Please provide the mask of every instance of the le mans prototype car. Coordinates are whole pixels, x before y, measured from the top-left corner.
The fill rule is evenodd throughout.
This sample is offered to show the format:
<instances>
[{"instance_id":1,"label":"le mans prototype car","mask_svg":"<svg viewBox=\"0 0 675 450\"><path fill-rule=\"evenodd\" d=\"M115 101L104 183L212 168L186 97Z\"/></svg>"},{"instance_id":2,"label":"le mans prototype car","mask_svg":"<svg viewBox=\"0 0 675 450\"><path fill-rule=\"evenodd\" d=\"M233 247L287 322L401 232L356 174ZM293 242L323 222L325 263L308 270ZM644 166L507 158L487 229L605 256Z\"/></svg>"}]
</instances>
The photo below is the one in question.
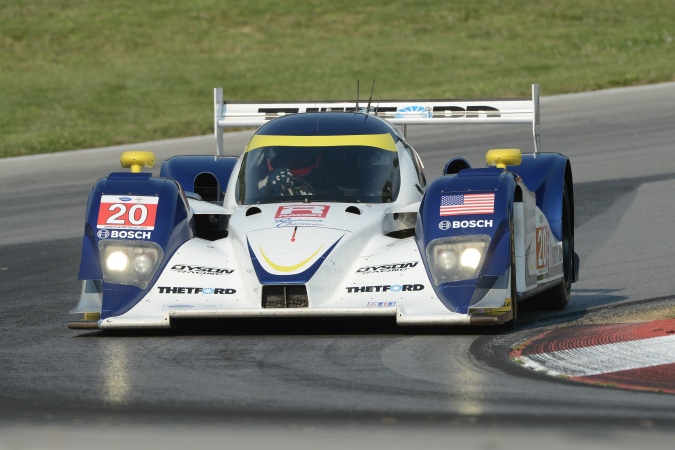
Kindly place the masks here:
<instances>
[{"instance_id":1,"label":"le mans prototype car","mask_svg":"<svg viewBox=\"0 0 675 450\"><path fill-rule=\"evenodd\" d=\"M359 107L357 102L224 103L221 88L214 89L216 156L176 156L164 161L158 178L141 170L155 163L151 152L125 152L120 162L131 171L113 173L95 183L88 200L79 278L83 286L70 328L109 329L171 327L184 319L389 316L400 325L513 324L517 318L518 303L526 300L545 310L565 308L580 265L574 250L574 196L570 161L561 154L539 152L539 89L533 84L531 98L496 100L433 100L383 101ZM473 168L464 158L450 158L439 177L428 183L420 157L405 138L407 125L532 124L534 152L526 155L516 148L487 150L487 167ZM223 155L223 128L258 126L239 158Z\"/></svg>"}]
</instances>

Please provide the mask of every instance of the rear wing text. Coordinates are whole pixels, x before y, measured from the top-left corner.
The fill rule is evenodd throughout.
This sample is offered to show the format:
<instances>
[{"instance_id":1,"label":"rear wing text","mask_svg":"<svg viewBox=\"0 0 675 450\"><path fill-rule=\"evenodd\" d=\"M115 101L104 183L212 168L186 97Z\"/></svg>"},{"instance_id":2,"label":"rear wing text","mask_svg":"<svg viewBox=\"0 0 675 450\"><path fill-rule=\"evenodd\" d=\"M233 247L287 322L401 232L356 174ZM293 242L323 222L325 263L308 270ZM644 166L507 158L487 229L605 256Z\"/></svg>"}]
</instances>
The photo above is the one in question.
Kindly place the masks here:
<instances>
[{"instance_id":1,"label":"rear wing text","mask_svg":"<svg viewBox=\"0 0 675 450\"><path fill-rule=\"evenodd\" d=\"M355 101L277 102L266 102L256 103L223 101L222 88L214 88L214 128L218 156L223 155L223 129L230 127L257 127L275 118L289 114L329 111L357 112L381 117L396 125L402 125L404 129L408 125L492 124L532 124L535 152L539 151L540 139L539 84L532 84L532 99L478 99L458 100L454 99L440 100L378 100L369 104Z\"/></svg>"}]
</instances>

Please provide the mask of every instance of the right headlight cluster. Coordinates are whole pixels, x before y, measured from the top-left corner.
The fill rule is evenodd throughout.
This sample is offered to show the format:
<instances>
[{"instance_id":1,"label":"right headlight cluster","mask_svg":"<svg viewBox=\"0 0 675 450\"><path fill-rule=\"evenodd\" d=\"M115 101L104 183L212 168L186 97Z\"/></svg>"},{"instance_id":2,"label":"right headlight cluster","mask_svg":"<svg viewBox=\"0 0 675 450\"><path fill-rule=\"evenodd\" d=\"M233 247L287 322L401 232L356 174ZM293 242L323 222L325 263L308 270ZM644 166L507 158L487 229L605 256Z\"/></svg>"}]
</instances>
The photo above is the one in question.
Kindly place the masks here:
<instances>
[{"instance_id":1,"label":"right headlight cluster","mask_svg":"<svg viewBox=\"0 0 675 450\"><path fill-rule=\"evenodd\" d=\"M437 239L431 242L427 247L427 259L434 282L436 286L449 282L461 281L478 277L490 239L488 235L473 235L471 236L460 236Z\"/></svg>"}]
</instances>

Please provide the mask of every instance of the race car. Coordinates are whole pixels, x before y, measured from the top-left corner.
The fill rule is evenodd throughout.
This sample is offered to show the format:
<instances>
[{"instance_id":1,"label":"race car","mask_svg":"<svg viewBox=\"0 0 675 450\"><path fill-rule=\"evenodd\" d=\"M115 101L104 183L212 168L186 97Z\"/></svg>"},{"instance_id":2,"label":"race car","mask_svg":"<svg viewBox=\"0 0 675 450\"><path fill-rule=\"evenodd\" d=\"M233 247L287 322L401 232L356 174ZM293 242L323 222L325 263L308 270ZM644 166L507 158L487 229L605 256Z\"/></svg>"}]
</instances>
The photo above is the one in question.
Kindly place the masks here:
<instances>
[{"instance_id":1,"label":"race car","mask_svg":"<svg viewBox=\"0 0 675 450\"><path fill-rule=\"evenodd\" d=\"M224 103L221 88L214 89L216 156L174 156L162 163L159 178L141 170L155 163L151 152L124 152L120 164L130 172L115 172L97 181L88 198L79 277L82 288L71 329L169 328L187 319L388 316L400 325L512 325L517 319L518 303L527 300L544 309L561 309L569 302L571 285L578 277L579 260L574 251L574 196L570 160L561 154L540 152L539 87L532 85L532 98L496 100L423 100L351 102ZM462 157L450 158L439 177L428 183L420 157L406 138L407 125L419 125L492 124L532 124L534 151L525 155L518 149L492 149L486 152L486 167L474 168ZM257 127L240 157L224 156L223 132L225 127Z\"/></svg>"}]
</instances>

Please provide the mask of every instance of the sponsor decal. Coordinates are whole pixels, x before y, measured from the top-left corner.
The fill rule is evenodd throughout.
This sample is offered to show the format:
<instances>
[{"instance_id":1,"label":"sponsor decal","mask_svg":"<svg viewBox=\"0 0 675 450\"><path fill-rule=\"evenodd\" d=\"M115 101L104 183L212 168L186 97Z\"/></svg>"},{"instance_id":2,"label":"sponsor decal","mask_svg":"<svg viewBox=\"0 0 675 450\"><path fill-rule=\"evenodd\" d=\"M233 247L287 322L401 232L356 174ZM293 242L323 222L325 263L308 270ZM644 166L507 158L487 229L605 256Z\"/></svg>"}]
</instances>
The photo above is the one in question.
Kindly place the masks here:
<instances>
[{"instance_id":1,"label":"sponsor decal","mask_svg":"<svg viewBox=\"0 0 675 450\"><path fill-rule=\"evenodd\" d=\"M327 205L309 204L307 205L288 205L279 207L275 215L275 219L300 218L325 218L330 207Z\"/></svg>"},{"instance_id":2,"label":"sponsor decal","mask_svg":"<svg viewBox=\"0 0 675 450\"><path fill-rule=\"evenodd\" d=\"M367 305L368 308L375 308L388 307L392 307L396 305L396 301L391 301L389 302L368 302Z\"/></svg>"},{"instance_id":3,"label":"sponsor decal","mask_svg":"<svg viewBox=\"0 0 675 450\"><path fill-rule=\"evenodd\" d=\"M360 267L355 273L368 274L379 273L392 272L403 271L417 266L418 262L406 262L404 263L389 264L383 265Z\"/></svg>"},{"instance_id":4,"label":"sponsor decal","mask_svg":"<svg viewBox=\"0 0 675 450\"><path fill-rule=\"evenodd\" d=\"M358 286L346 287L348 293L354 293L377 292L406 292L423 290L424 286L421 284L395 284L393 285L365 286Z\"/></svg>"},{"instance_id":5,"label":"sponsor decal","mask_svg":"<svg viewBox=\"0 0 675 450\"><path fill-rule=\"evenodd\" d=\"M536 222L535 209L533 208L527 208L526 211L525 221L525 225L526 233L531 236L531 234L535 232Z\"/></svg>"},{"instance_id":6,"label":"sponsor decal","mask_svg":"<svg viewBox=\"0 0 675 450\"><path fill-rule=\"evenodd\" d=\"M134 239L138 240L143 239L151 239L151 231L117 230L100 229L97 233L97 236L101 239L113 238L114 239Z\"/></svg>"},{"instance_id":7,"label":"sponsor decal","mask_svg":"<svg viewBox=\"0 0 675 450\"><path fill-rule=\"evenodd\" d=\"M482 105L471 105L464 108L454 105L441 105L433 107L433 118L478 118L482 114L488 117L501 117L500 110L494 107Z\"/></svg>"},{"instance_id":8,"label":"sponsor decal","mask_svg":"<svg viewBox=\"0 0 675 450\"><path fill-rule=\"evenodd\" d=\"M548 227L536 227L536 258L538 272L548 267Z\"/></svg>"},{"instance_id":9,"label":"sponsor decal","mask_svg":"<svg viewBox=\"0 0 675 450\"><path fill-rule=\"evenodd\" d=\"M288 114L295 114L301 112L325 112L329 111L338 112L356 112L357 110L355 106L353 107L304 107L262 108L258 108L258 113L263 113L268 121L274 118ZM397 109L396 107L380 107L372 106L369 111L372 113L377 111L379 113L395 113ZM359 107L358 112L365 113L367 109L366 107Z\"/></svg>"},{"instance_id":10,"label":"sponsor decal","mask_svg":"<svg viewBox=\"0 0 675 450\"><path fill-rule=\"evenodd\" d=\"M439 209L440 216L466 215L479 214L494 214L494 203L495 193L489 193L487 194L465 194L445 195L441 196L440 208Z\"/></svg>"},{"instance_id":11,"label":"sponsor decal","mask_svg":"<svg viewBox=\"0 0 675 450\"><path fill-rule=\"evenodd\" d=\"M97 228L102 229L117 229L152 230L154 229L159 198L147 196L133 197L120 197L112 195L103 195L100 202L97 223Z\"/></svg>"},{"instance_id":12,"label":"sponsor decal","mask_svg":"<svg viewBox=\"0 0 675 450\"><path fill-rule=\"evenodd\" d=\"M213 295L232 294L236 293L236 290L231 288L215 288L189 287L158 287L159 294L198 294Z\"/></svg>"},{"instance_id":13,"label":"sponsor decal","mask_svg":"<svg viewBox=\"0 0 675 450\"><path fill-rule=\"evenodd\" d=\"M451 228L455 229L462 228L491 228L493 225L493 220L466 220L462 221L441 221L439 224L439 229L443 230L447 230Z\"/></svg>"},{"instance_id":14,"label":"sponsor decal","mask_svg":"<svg viewBox=\"0 0 675 450\"><path fill-rule=\"evenodd\" d=\"M406 118L410 117L425 118L431 118L433 115L431 108L418 105L413 105L402 107L397 109L395 118Z\"/></svg>"},{"instance_id":15,"label":"sponsor decal","mask_svg":"<svg viewBox=\"0 0 675 450\"><path fill-rule=\"evenodd\" d=\"M549 259L551 266L555 266L563 263L563 257L562 248L560 244L556 245L551 246L550 250Z\"/></svg>"},{"instance_id":16,"label":"sponsor decal","mask_svg":"<svg viewBox=\"0 0 675 450\"><path fill-rule=\"evenodd\" d=\"M217 275L230 274L234 272L234 269L218 268L199 266L180 264L174 264L170 270L175 271L181 273L197 275Z\"/></svg>"},{"instance_id":17,"label":"sponsor decal","mask_svg":"<svg viewBox=\"0 0 675 450\"><path fill-rule=\"evenodd\" d=\"M397 117L408 117L412 114L419 114L415 108L422 108L424 113L423 117L444 118L478 118L482 115L486 117L502 117L499 109L491 106L481 105L467 105L465 108L456 104L441 105L434 105L430 110L422 106L417 105L398 108L394 106L390 107L381 106L371 107L370 112L377 112L381 114L391 114L395 113ZM258 108L258 113L265 114L266 119L270 120L274 118L288 114L294 114L302 112L336 111L343 112L355 112L357 107L276 107L264 107ZM403 113L406 108L411 108L411 111L404 115L398 116L399 113ZM358 112L365 112L366 108L359 108Z\"/></svg>"},{"instance_id":18,"label":"sponsor decal","mask_svg":"<svg viewBox=\"0 0 675 450\"><path fill-rule=\"evenodd\" d=\"M303 226L324 227L323 219L298 219L287 218L283 219L275 219L274 221L276 227L283 227L287 226L289 227L293 226L297 227L299 226Z\"/></svg>"}]
</instances>

